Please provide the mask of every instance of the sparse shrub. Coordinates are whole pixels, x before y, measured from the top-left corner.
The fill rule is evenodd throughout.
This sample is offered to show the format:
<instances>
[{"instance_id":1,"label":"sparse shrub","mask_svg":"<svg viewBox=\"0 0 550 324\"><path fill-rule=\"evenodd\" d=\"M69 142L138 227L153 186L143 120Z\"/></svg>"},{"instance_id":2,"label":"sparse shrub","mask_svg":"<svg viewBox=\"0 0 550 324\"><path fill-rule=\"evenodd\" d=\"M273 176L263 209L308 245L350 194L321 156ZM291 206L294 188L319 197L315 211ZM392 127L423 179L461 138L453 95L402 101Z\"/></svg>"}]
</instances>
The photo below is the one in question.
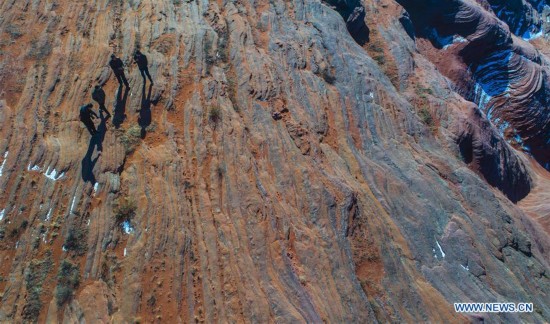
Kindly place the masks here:
<instances>
[{"instance_id":1,"label":"sparse shrub","mask_svg":"<svg viewBox=\"0 0 550 324\"><path fill-rule=\"evenodd\" d=\"M125 221L130 221L135 215L137 208L135 201L127 197L122 197L115 200L113 209L115 216L116 223L119 224L123 223Z\"/></svg>"},{"instance_id":2,"label":"sparse shrub","mask_svg":"<svg viewBox=\"0 0 550 324\"><path fill-rule=\"evenodd\" d=\"M40 244L40 240L41 240L40 236L36 236L33 238L32 245L33 250L39 249L38 248Z\"/></svg>"},{"instance_id":3,"label":"sparse shrub","mask_svg":"<svg viewBox=\"0 0 550 324\"><path fill-rule=\"evenodd\" d=\"M75 254L79 255L83 255L87 250L86 234L87 234L85 230L78 228L70 228L67 236L64 243L64 247L69 251L75 252Z\"/></svg>"},{"instance_id":4,"label":"sparse shrub","mask_svg":"<svg viewBox=\"0 0 550 324\"><path fill-rule=\"evenodd\" d=\"M368 44L367 50L371 56L378 64L378 65L382 65L386 64L386 60L384 50L382 46L381 45L379 40L376 40Z\"/></svg>"},{"instance_id":5,"label":"sparse shrub","mask_svg":"<svg viewBox=\"0 0 550 324\"><path fill-rule=\"evenodd\" d=\"M25 229L27 228L29 223L28 220L23 220L21 223L20 227L21 229Z\"/></svg>"},{"instance_id":6,"label":"sparse shrub","mask_svg":"<svg viewBox=\"0 0 550 324\"><path fill-rule=\"evenodd\" d=\"M379 64L377 65L384 65L386 62L385 56L382 54L380 55L376 55L372 58Z\"/></svg>"},{"instance_id":7,"label":"sparse shrub","mask_svg":"<svg viewBox=\"0 0 550 324\"><path fill-rule=\"evenodd\" d=\"M57 277L58 282L55 293L58 306L62 305L72 297L75 289L77 289L80 283L80 272L78 266L65 259L61 263Z\"/></svg>"},{"instance_id":8,"label":"sparse shrub","mask_svg":"<svg viewBox=\"0 0 550 324\"><path fill-rule=\"evenodd\" d=\"M430 88L425 88L421 86L418 86L416 89L416 94L422 99L427 99L427 95L433 95L433 90Z\"/></svg>"},{"instance_id":9,"label":"sparse shrub","mask_svg":"<svg viewBox=\"0 0 550 324\"><path fill-rule=\"evenodd\" d=\"M208 35L207 34L203 40L203 50L205 61L207 68L208 68L215 63L215 57L213 53L212 52L212 43L210 39L208 39Z\"/></svg>"},{"instance_id":10,"label":"sparse shrub","mask_svg":"<svg viewBox=\"0 0 550 324\"><path fill-rule=\"evenodd\" d=\"M215 106L211 108L209 112L209 120L214 123L217 124L221 119L221 109L217 106Z\"/></svg>"},{"instance_id":11,"label":"sparse shrub","mask_svg":"<svg viewBox=\"0 0 550 324\"><path fill-rule=\"evenodd\" d=\"M13 238L19 235L19 228L15 227L16 228L12 228L10 232L10 237Z\"/></svg>"},{"instance_id":12,"label":"sparse shrub","mask_svg":"<svg viewBox=\"0 0 550 324\"><path fill-rule=\"evenodd\" d=\"M219 178L222 178L225 173L225 168L222 166L218 166L216 170L216 172Z\"/></svg>"},{"instance_id":13,"label":"sparse shrub","mask_svg":"<svg viewBox=\"0 0 550 324\"><path fill-rule=\"evenodd\" d=\"M30 42L30 48L28 54L29 57L38 60L42 60L49 56L51 54L52 50L52 43L48 40L42 42L35 40L34 40Z\"/></svg>"},{"instance_id":14,"label":"sparse shrub","mask_svg":"<svg viewBox=\"0 0 550 324\"><path fill-rule=\"evenodd\" d=\"M233 105L234 110L237 112L239 111L239 108L237 104L237 88L238 86L234 76L230 71L227 75L227 86L228 94L229 98Z\"/></svg>"},{"instance_id":15,"label":"sparse shrub","mask_svg":"<svg viewBox=\"0 0 550 324\"><path fill-rule=\"evenodd\" d=\"M9 34L11 39L14 40L19 38L24 35L23 34L18 26L17 26L10 24L5 29L5 31Z\"/></svg>"},{"instance_id":16,"label":"sparse shrub","mask_svg":"<svg viewBox=\"0 0 550 324\"><path fill-rule=\"evenodd\" d=\"M331 73L330 69L324 69L321 73L322 78L329 84L334 84L336 80L335 76Z\"/></svg>"},{"instance_id":17,"label":"sparse shrub","mask_svg":"<svg viewBox=\"0 0 550 324\"><path fill-rule=\"evenodd\" d=\"M126 154L128 154L134 151L141 138L141 127L138 125L134 125L126 130L120 139L125 149Z\"/></svg>"},{"instance_id":18,"label":"sparse shrub","mask_svg":"<svg viewBox=\"0 0 550 324\"><path fill-rule=\"evenodd\" d=\"M38 319L42 305L40 297L42 290L42 285L50 270L53 264L50 258L51 254L47 253L45 259L41 260L37 260L35 259L31 261L25 272L25 277L26 287L28 292L25 304L22 311L22 318L33 323Z\"/></svg>"},{"instance_id":19,"label":"sparse shrub","mask_svg":"<svg viewBox=\"0 0 550 324\"><path fill-rule=\"evenodd\" d=\"M216 55L217 60L227 63L229 59L229 49L227 45L228 41L228 34L227 27L224 28L218 31L218 47Z\"/></svg>"},{"instance_id":20,"label":"sparse shrub","mask_svg":"<svg viewBox=\"0 0 550 324\"><path fill-rule=\"evenodd\" d=\"M383 53L384 51L380 44L377 42L373 42L369 44L368 49L370 51L377 53Z\"/></svg>"},{"instance_id":21,"label":"sparse shrub","mask_svg":"<svg viewBox=\"0 0 550 324\"><path fill-rule=\"evenodd\" d=\"M435 126L435 122L432 116L432 115L427 107L423 106L423 107L419 109L418 114L422 122L426 125L431 129L433 130Z\"/></svg>"},{"instance_id":22,"label":"sparse shrub","mask_svg":"<svg viewBox=\"0 0 550 324\"><path fill-rule=\"evenodd\" d=\"M153 133L155 132L157 128L157 124L154 122L153 122L148 126L146 127L146 131L149 133Z\"/></svg>"}]
</instances>

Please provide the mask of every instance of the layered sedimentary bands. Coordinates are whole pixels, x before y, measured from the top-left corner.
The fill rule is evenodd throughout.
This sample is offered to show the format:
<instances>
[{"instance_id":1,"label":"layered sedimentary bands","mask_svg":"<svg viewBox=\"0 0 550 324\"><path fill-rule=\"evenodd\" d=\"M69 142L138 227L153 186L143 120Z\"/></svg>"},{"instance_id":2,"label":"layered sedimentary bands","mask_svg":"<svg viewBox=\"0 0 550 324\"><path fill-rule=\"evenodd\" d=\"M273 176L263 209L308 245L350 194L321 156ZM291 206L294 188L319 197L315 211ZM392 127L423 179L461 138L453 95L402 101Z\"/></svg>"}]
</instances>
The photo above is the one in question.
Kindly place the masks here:
<instances>
[{"instance_id":1,"label":"layered sedimentary bands","mask_svg":"<svg viewBox=\"0 0 550 324\"><path fill-rule=\"evenodd\" d=\"M432 0L266 1L147 0L49 1L3 0L0 9L0 322L377 322L550 321L550 173L550 45L546 38L550 9L543 1ZM112 119L102 114L96 123L99 133L92 138L79 120L78 107L90 101L94 85L103 85ZM533 313L455 314L453 302L497 302L533 302ZM124 60L130 88L120 87L106 62L113 51ZM143 80L131 57L137 47L147 55L154 85Z\"/></svg>"}]
</instances>

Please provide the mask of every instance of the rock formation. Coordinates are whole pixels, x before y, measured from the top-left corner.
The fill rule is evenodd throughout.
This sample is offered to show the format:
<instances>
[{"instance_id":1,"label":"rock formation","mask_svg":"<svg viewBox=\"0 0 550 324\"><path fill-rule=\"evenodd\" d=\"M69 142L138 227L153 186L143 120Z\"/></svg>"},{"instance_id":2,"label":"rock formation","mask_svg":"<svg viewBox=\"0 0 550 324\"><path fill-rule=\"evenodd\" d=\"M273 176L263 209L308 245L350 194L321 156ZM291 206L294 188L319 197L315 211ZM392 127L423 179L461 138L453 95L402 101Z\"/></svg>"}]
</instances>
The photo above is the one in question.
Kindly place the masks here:
<instances>
[{"instance_id":1,"label":"rock formation","mask_svg":"<svg viewBox=\"0 0 550 324\"><path fill-rule=\"evenodd\" d=\"M549 66L550 46L546 38L548 8L543 1L436 0L294 1L116 0L76 1L4 0L0 6L0 322L335 322L458 322L482 320L493 322L546 322L550 320L550 204L548 199L550 150ZM103 85L112 119L102 114L96 123L99 134L92 137L79 121L78 107L89 102L95 84ZM461 314L454 311L453 302L533 302L533 313ZM107 63L112 52L123 58L130 87L120 87ZM154 84L145 81L131 58L137 47L147 55Z\"/></svg>"}]
</instances>

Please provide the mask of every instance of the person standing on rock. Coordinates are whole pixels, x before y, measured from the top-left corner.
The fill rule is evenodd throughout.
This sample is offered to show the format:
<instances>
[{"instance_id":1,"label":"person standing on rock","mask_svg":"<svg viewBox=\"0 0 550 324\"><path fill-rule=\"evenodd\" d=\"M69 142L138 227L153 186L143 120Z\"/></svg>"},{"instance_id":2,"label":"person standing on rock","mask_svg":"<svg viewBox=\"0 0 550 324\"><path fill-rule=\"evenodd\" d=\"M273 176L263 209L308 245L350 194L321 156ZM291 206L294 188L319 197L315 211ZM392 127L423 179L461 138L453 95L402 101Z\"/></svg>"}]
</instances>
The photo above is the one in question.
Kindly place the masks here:
<instances>
[{"instance_id":1,"label":"person standing on rock","mask_svg":"<svg viewBox=\"0 0 550 324\"><path fill-rule=\"evenodd\" d=\"M114 73L118 80L120 85L125 84L127 88L128 86L129 88L129 84L125 76L124 69L124 65L121 59L119 58L114 54L112 54L111 57L109 64Z\"/></svg>"},{"instance_id":2,"label":"person standing on rock","mask_svg":"<svg viewBox=\"0 0 550 324\"><path fill-rule=\"evenodd\" d=\"M101 86L102 85L96 85L92 93L92 99L98 103L99 105L99 111L103 111L105 112L107 116L106 117L110 119L111 115L105 106L105 93Z\"/></svg>"},{"instance_id":3,"label":"person standing on rock","mask_svg":"<svg viewBox=\"0 0 550 324\"><path fill-rule=\"evenodd\" d=\"M93 104L89 103L80 107L80 119L83 124L84 124L92 136L98 133L96 129L93 121L92 118L98 118L98 115L92 110Z\"/></svg>"},{"instance_id":4,"label":"person standing on rock","mask_svg":"<svg viewBox=\"0 0 550 324\"><path fill-rule=\"evenodd\" d=\"M134 60L137 64L141 74L145 82L146 75L148 77L152 85L154 83L150 74L148 70L148 61L146 56L138 50L136 50L134 54Z\"/></svg>"}]
</instances>

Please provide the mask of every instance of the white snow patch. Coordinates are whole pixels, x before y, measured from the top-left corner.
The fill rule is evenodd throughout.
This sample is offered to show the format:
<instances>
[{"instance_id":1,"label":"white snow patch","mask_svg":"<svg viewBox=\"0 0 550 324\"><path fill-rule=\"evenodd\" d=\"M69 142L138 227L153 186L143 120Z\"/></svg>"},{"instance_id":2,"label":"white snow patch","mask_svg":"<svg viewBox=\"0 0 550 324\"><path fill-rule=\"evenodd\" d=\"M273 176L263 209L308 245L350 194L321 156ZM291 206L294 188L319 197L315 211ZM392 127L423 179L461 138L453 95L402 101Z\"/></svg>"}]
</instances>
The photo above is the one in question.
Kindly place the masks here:
<instances>
[{"instance_id":1,"label":"white snow patch","mask_svg":"<svg viewBox=\"0 0 550 324\"><path fill-rule=\"evenodd\" d=\"M133 228L128 220L125 220L121 225L123 229L123 231L127 234L133 233L134 232L134 228Z\"/></svg>"},{"instance_id":2,"label":"white snow patch","mask_svg":"<svg viewBox=\"0 0 550 324\"><path fill-rule=\"evenodd\" d=\"M70 210L71 214L73 212L76 199L76 196L73 196L73 198Z\"/></svg>"},{"instance_id":3,"label":"white snow patch","mask_svg":"<svg viewBox=\"0 0 550 324\"><path fill-rule=\"evenodd\" d=\"M453 35L451 40L450 43L447 44L443 46L443 49L447 49L451 46L455 44L462 43L468 42L466 41L468 40L463 37L458 35Z\"/></svg>"},{"instance_id":4,"label":"white snow patch","mask_svg":"<svg viewBox=\"0 0 550 324\"><path fill-rule=\"evenodd\" d=\"M5 210L6 209L2 209L0 212L0 221L4 218Z\"/></svg>"},{"instance_id":5,"label":"white snow patch","mask_svg":"<svg viewBox=\"0 0 550 324\"><path fill-rule=\"evenodd\" d=\"M49 166L47 170L44 174L46 177L54 181L56 181L63 177L64 176L64 172L58 173L54 168L50 173L50 169Z\"/></svg>"},{"instance_id":6,"label":"white snow patch","mask_svg":"<svg viewBox=\"0 0 550 324\"><path fill-rule=\"evenodd\" d=\"M442 36L438 33L436 29L432 29L430 36L431 36L432 40L436 42L442 49L446 49L455 44L460 43L464 43L468 41L468 40L463 37L459 35L454 35Z\"/></svg>"},{"instance_id":7,"label":"white snow patch","mask_svg":"<svg viewBox=\"0 0 550 324\"><path fill-rule=\"evenodd\" d=\"M52 212L52 208L50 208L46 216L45 221L49 221L51 217Z\"/></svg>"},{"instance_id":8,"label":"white snow patch","mask_svg":"<svg viewBox=\"0 0 550 324\"><path fill-rule=\"evenodd\" d=\"M65 253L67 250L65 246L63 244L62 249Z\"/></svg>"},{"instance_id":9,"label":"white snow patch","mask_svg":"<svg viewBox=\"0 0 550 324\"><path fill-rule=\"evenodd\" d=\"M542 28L541 30L537 32L529 30L526 31L522 36L523 39L527 41L533 40L543 36L543 33Z\"/></svg>"},{"instance_id":10,"label":"white snow patch","mask_svg":"<svg viewBox=\"0 0 550 324\"><path fill-rule=\"evenodd\" d=\"M31 167L31 166L30 162L27 168L28 171L41 171L41 167L40 167L37 165L35 165Z\"/></svg>"},{"instance_id":11,"label":"white snow patch","mask_svg":"<svg viewBox=\"0 0 550 324\"><path fill-rule=\"evenodd\" d=\"M99 184L97 181L94 185L93 189L94 193L94 195L98 192L99 188Z\"/></svg>"},{"instance_id":12,"label":"white snow patch","mask_svg":"<svg viewBox=\"0 0 550 324\"><path fill-rule=\"evenodd\" d=\"M437 247L438 247L442 257L445 258L445 254L443 250L442 249L442 248L439 243L437 239L436 241Z\"/></svg>"},{"instance_id":13,"label":"white snow patch","mask_svg":"<svg viewBox=\"0 0 550 324\"><path fill-rule=\"evenodd\" d=\"M498 130L501 136L504 137L504 132L510 127L510 123L505 121L501 123L500 120L501 119L495 119L494 123L497 125L498 125Z\"/></svg>"},{"instance_id":14,"label":"white snow patch","mask_svg":"<svg viewBox=\"0 0 550 324\"><path fill-rule=\"evenodd\" d=\"M474 100L478 105L481 110L484 111L492 97L484 91L484 89L478 84L480 83L476 83L474 90L475 97Z\"/></svg>"},{"instance_id":15,"label":"white snow patch","mask_svg":"<svg viewBox=\"0 0 550 324\"><path fill-rule=\"evenodd\" d=\"M127 252L126 248L124 248L123 255L124 256L126 256Z\"/></svg>"},{"instance_id":16,"label":"white snow patch","mask_svg":"<svg viewBox=\"0 0 550 324\"><path fill-rule=\"evenodd\" d=\"M87 226L91 225L90 224L90 219L88 219L87 222Z\"/></svg>"},{"instance_id":17,"label":"white snow patch","mask_svg":"<svg viewBox=\"0 0 550 324\"><path fill-rule=\"evenodd\" d=\"M3 173L3 169L7 160L8 154L10 152L6 151L4 155L4 160L0 166L0 177L2 177Z\"/></svg>"},{"instance_id":18,"label":"white snow patch","mask_svg":"<svg viewBox=\"0 0 550 324\"><path fill-rule=\"evenodd\" d=\"M467 265L465 266L461 264L460 265L464 270L469 271L469 267Z\"/></svg>"},{"instance_id":19,"label":"white snow patch","mask_svg":"<svg viewBox=\"0 0 550 324\"><path fill-rule=\"evenodd\" d=\"M510 61L514 54L511 50L507 50L494 53L489 57L485 59L483 64L478 65L472 72L476 78L476 84L474 90L474 101L487 116L491 121L492 111L491 111L493 107L489 107L488 104L492 98L492 96L501 95L509 96L510 85L508 77L503 76L502 73L503 64Z\"/></svg>"}]
</instances>

